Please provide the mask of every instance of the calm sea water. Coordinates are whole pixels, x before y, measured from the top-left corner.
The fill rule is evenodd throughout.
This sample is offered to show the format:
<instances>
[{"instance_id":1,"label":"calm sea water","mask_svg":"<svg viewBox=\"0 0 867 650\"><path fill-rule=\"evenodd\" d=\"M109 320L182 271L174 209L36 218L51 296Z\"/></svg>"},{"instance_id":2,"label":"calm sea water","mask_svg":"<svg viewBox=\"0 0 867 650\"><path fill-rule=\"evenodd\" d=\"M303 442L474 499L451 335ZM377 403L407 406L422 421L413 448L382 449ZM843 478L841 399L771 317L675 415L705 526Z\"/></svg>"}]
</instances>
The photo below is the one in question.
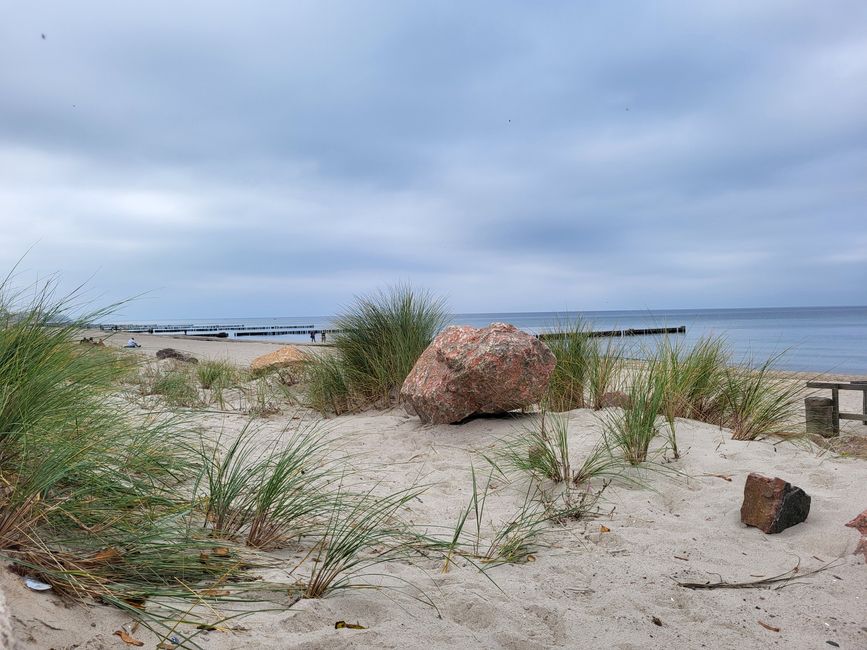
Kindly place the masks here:
<instances>
[{"instance_id":1,"label":"calm sea water","mask_svg":"<svg viewBox=\"0 0 867 650\"><path fill-rule=\"evenodd\" d=\"M762 362L772 356L781 355L774 366L783 370L809 371L867 375L867 307L820 307L814 308L774 308L573 312L497 313L454 314L451 323L484 326L496 321L507 322L532 333L542 333L579 317L595 330L686 326L686 334L674 335L689 345L704 336L721 336L726 339L736 359ZM331 317L309 316L281 318L211 319L183 322L258 325L312 325L322 330L331 326ZM644 336L622 340L631 356L642 356L646 350L652 349L658 337ZM306 339L298 336L279 336L266 339L297 341Z\"/></svg>"}]
</instances>

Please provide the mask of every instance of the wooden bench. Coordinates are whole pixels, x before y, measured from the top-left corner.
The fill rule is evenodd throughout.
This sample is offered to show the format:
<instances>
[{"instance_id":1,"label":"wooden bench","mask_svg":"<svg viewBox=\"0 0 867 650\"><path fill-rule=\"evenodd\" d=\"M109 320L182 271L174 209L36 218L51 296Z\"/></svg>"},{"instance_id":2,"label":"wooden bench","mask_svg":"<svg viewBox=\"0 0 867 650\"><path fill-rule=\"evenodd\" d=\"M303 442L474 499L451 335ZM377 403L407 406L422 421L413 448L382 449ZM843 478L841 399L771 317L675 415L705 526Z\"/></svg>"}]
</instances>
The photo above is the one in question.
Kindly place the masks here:
<instances>
[{"instance_id":1,"label":"wooden bench","mask_svg":"<svg viewBox=\"0 0 867 650\"><path fill-rule=\"evenodd\" d=\"M831 390L831 420L832 430L831 435L835 436L839 435L840 419L859 421L867 426L867 381L837 382L810 381L806 384L808 388ZM862 413L840 413L839 392L842 390L860 391L862 395ZM811 417L810 398L806 398L805 402L807 409L806 416L809 424ZM815 413L811 415L816 417Z\"/></svg>"}]
</instances>

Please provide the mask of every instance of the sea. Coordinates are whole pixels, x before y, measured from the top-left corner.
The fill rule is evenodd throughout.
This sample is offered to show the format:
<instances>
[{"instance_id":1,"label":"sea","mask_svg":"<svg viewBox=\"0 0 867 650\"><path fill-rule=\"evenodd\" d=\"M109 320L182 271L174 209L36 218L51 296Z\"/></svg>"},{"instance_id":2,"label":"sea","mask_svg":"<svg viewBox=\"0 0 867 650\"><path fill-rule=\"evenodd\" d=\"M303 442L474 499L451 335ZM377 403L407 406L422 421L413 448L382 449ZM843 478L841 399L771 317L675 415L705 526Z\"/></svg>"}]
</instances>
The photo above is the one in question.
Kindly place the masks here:
<instances>
[{"instance_id":1,"label":"sea","mask_svg":"<svg viewBox=\"0 0 867 650\"><path fill-rule=\"evenodd\" d=\"M722 337L726 341L735 361L758 365L774 358L773 366L780 370L867 376L867 306L848 307L813 307L592 311L570 312L521 312L452 314L450 323L482 327L494 322L505 322L531 333L542 333L565 327L579 319L591 329L604 330L673 327L686 326L686 333L666 335L689 346L704 337ZM333 316L300 316L296 317L167 320L155 324L219 324L223 326L258 326L267 325L312 327L319 330L333 328ZM618 338L629 356L640 358L652 352L659 340L659 335ZM283 335L262 337L243 337L248 340L255 339L297 341L309 340L309 336Z\"/></svg>"}]
</instances>

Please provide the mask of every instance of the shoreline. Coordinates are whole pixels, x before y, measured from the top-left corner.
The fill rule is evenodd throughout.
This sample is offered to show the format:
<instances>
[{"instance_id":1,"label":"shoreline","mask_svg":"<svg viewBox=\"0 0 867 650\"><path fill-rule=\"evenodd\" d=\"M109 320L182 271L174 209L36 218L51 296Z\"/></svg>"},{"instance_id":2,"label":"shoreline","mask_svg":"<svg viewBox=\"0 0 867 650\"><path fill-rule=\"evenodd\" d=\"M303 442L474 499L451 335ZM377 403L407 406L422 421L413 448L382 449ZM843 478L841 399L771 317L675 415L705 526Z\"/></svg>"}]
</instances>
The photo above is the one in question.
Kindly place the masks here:
<instances>
[{"instance_id":1,"label":"shoreline","mask_svg":"<svg viewBox=\"0 0 867 650\"><path fill-rule=\"evenodd\" d=\"M268 341L175 335L160 335L142 334L135 337L142 347L134 350L124 349L128 334L119 332L114 337L105 340L107 345L155 359L157 351L164 348L173 348L202 360L227 361L242 369L248 368L254 359L288 345L316 354L328 353L333 347L333 343L291 343ZM867 375L851 375L821 374L799 371L773 370L768 374L781 379L804 384L801 388L799 402L799 425L803 431L805 416L803 399L809 396L829 396L830 392L823 389L808 389L805 382L818 379L843 382L867 380ZM862 412L861 394L853 391L840 391L840 409L846 412ZM853 421L842 421L841 434L867 437L867 426ZM99 330L87 330L84 335L98 338ZM642 360L628 359L629 364L642 365Z\"/></svg>"},{"instance_id":2,"label":"shoreline","mask_svg":"<svg viewBox=\"0 0 867 650\"><path fill-rule=\"evenodd\" d=\"M97 329L83 330L83 335L103 340L113 347L122 349L128 338L133 337L142 345L141 351L153 357L158 349L172 347L194 355L198 352L205 355L204 359L222 359L220 353L244 361L255 351L262 355L279 347L292 346L304 349L325 350L333 348L333 343L311 343L307 341L267 340L242 338L238 339L200 336L190 336L169 334L161 335L115 332L107 333ZM861 374L772 369L771 373L776 376L807 381L820 377L833 381L867 381L867 373ZM640 358L628 358L629 362L642 363ZM246 348L230 348L226 346L249 346ZM204 343L214 343L215 347L206 347ZM173 341L173 344L162 344L161 341ZM229 351L236 352L229 355Z\"/></svg>"}]
</instances>

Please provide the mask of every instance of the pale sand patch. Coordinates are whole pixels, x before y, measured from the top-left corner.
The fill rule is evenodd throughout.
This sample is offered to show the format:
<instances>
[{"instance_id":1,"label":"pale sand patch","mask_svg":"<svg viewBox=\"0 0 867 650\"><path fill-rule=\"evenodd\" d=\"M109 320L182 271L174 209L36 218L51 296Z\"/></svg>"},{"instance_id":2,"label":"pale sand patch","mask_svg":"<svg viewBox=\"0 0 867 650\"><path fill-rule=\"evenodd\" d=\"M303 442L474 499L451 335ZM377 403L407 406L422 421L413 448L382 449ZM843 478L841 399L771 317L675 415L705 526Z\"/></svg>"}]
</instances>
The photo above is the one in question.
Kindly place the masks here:
<instances>
[{"instance_id":1,"label":"pale sand patch","mask_svg":"<svg viewBox=\"0 0 867 650\"><path fill-rule=\"evenodd\" d=\"M247 367L256 357L273 352L283 346L288 345L296 346L305 351L315 352L320 349L330 349L328 345L279 341L265 341L241 339L228 339L142 334L131 334L124 332L103 332L99 330L87 330L81 336L92 337L96 340L104 338L105 344L117 348L123 348L132 335L142 347L135 349L124 349L125 353L155 356L157 351L164 348L172 348L189 353L201 360L227 360L239 366Z\"/></svg>"},{"instance_id":2,"label":"pale sand patch","mask_svg":"<svg viewBox=\"0 0 867 650\"><path fill-rule=\"evenodd\" d=\"M465 647L664 648L825 647L829 639L844 647L867 647L867 569L862 558L852 555L859 534L844 524L867 507L867 461L835 458L786 443L732 441L728 432L711 425L683 420L676 428L683 459L664 465L673 472L642 472L645 487L613 486L606 491L602 517L548 530L533 563L492 568L487 578L465 561L443 575L438 562L394 563L378 568L385 574L410 581L424 591L439 610L395 591L347 590L317 601L301 601L287 611L255 614L240 621L248 632L207 632L199 642L205 648L461 648ZM527 418L478 419L459 426L425 426L396 409L330 419L327 424L343 448L365 454L358 462L363 480L392 491L420 481L431 486L403 515L419 527L451 527L470 496L470 465L485 471L479 452L488 453ZM53 595L28 593L18 578L7 574L1 579L24 648L122 648L112 632L128 619L112 608L64 605ZM785 478L812 495L812 508L807 522L770 537L739 522L744 480L751 470ZM140 337L146 354L168 345L207 358L230 358L241 364L274 348L272 343L150 340ZM746 580L783 573L799 563L804 571L837 559L836 567L776 589L693 591L677 586L676 581ZM598 420L593 411L579 410L570 413L573 461L579 461L601 435ZM486 527L516 511L522 500L522 489L500 481L488 501ZM247 420L244 416L200 414L196 422L214 433L236 434ZM271 437L292 422L289 414L262 421L261 437ZM368 630L334 630L337 620L362 623ZM297 555L291 548L279 554L290 569ZM141 631L138 636L152 647L155 638ZM779 628L780 632L767 631L757 621Z\"/></svg>"}]
</instances>

